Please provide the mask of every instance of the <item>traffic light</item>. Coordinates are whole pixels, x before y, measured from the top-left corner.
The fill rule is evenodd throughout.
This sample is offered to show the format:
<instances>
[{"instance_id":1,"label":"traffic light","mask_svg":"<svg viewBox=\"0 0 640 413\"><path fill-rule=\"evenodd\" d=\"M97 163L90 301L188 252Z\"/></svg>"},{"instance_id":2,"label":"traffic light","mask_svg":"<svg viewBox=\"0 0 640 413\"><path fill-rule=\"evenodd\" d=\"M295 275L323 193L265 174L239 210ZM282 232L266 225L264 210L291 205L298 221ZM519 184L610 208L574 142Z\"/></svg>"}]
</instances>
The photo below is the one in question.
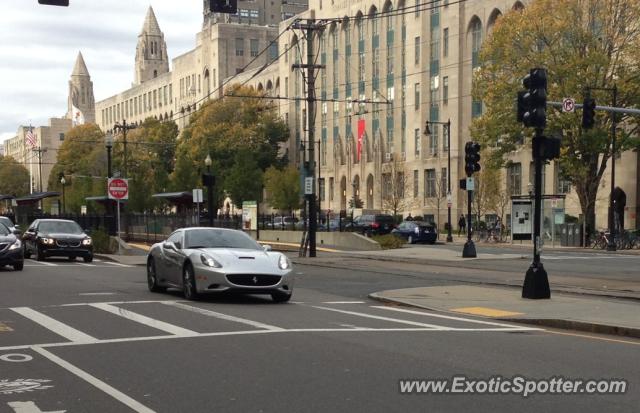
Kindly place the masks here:
<instances>
[{"instance_id":1,"label":"traffic light","mask_svg":"<svg viewBox=\"0 0 640 413\"><path fill-rule=\"evenodd\" d=\"M472 176L474 172L479 172L481 168L479 164L480 158L480 149L481 147L479 143L470 141L465 144L465 171L468 177Z\"/></svg>"},{"instance_id":2,"label":"traffic light","mask_svg":"<svg viewBox=\"0 0 640 413\"><path fill-rule=\"evenodd\" d=\"M595 99L589 97L585 97L583 105L583 109L582 126L585 129L590 129L594 127L595 121L595 110L596 104Z\"/></svg>"},{"instance_id":3,"label":"traffic light","mask_svg":"<svg viewBox=\"0 0 640 413\"><path fill-rule=\"evenodd\" d=\"M537 153L541 157L543 161L546 161L556 159L560 157L561 138L547 137L542 136L534 139L539 139L539 145Z\"/></svg>"},{"instance_id":4,"label":"traffic light","mask_svg":"<svg viewBox=\"0 0 640 413\"><path fill-rule=\"evenodd\" d=\"M220 13L233 14L237 14L237 0L209 0L209 7L211 12Z\"/></svg>"},{"instance_id":5,"label":"traffic light","mask_svg":"<svg viewBox=\"0 0 640 413\"><path fill-rule=\"evenodd\" d=\"M539 68L531 69L529 74L523 79L523 84L527 91L518 94L518 120L522 121L525 127L530 127L542 129L546 126L547 79L546 70Z\"/></svg>"},{"instance_id":6,"label":"traffic light","mask_svg":"<svg viewBox=\"0 0 640 413\"><path fill-rule=\"evenodd\" d=\"M68 7L69 5L69 0L38 0L38 3L44 5L61 6Z\"/></svg>"}]
</instances>

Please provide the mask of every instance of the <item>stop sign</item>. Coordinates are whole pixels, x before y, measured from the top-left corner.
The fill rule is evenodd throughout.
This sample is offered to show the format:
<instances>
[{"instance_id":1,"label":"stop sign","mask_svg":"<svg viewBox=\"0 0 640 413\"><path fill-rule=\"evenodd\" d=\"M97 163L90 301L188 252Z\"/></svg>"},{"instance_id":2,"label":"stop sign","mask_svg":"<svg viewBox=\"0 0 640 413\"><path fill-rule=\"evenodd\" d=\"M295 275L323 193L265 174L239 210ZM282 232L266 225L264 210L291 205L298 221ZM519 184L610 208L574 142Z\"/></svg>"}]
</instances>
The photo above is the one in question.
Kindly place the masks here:
<instances>
[{"instance_id":1,"label":"stop sign","mask_svg":"<svg viewBox=\"0 0 640 413\"><path fill-rule=\"evenodd\" d=\"M108 183L108 195L109 199L114 199L119 200L128 199L128 180L119 178L109 178Z\"/></svg>"}]
</instances>

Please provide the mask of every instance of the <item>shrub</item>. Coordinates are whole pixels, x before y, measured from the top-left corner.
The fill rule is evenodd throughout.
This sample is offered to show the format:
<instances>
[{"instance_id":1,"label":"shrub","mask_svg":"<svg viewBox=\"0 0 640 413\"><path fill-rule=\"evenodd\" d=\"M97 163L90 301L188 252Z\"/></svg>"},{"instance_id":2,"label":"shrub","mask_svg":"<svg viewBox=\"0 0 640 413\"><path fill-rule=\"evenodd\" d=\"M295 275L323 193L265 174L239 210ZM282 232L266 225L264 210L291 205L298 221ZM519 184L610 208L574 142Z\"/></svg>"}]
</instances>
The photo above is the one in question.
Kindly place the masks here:
<instances>
[{"instance_id":1,"label":"shrub","mask_svg":"<svg viewBox=\"0 0 640 413\"><path fill-rule=\"evenodd\" d=\"M91 233L91 237L93 242L94 252L99 253L111 253L110 244L110 238L107 232L103 228L99 228Z\"/></svg>"},{"instance_id":2,"label":"shrub","mask_svg":"<svg viewBox=\"0 0 640 413\"><path fill-rule=\"evenodd\" d=\"M386 234L388 235L376 236L371 237L373 240L379 243L382 249L395 249L400 248L407 242L401 238L391 234Z\"/></svg>"}]
</instances>

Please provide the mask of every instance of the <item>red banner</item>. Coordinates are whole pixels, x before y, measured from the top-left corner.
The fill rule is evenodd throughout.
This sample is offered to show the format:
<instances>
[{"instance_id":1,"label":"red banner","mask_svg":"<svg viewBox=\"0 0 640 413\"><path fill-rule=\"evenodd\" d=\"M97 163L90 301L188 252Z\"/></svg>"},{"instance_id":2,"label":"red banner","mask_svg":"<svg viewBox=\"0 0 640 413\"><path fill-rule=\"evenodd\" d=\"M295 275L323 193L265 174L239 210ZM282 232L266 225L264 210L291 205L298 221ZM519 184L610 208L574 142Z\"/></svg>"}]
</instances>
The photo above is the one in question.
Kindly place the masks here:
<instances>
[{"instance_id":1,"label":"red banner","mask_svg":"<svg viewBox=\"0 0 640 413\"><path fill-rule=\"evenodd\" d=\"M363 119L359 119L358 121L357 152L357 158L359 162L361 158L362 146L362 145L365 132L365 120Z\"/></svg>"}]
</instances>

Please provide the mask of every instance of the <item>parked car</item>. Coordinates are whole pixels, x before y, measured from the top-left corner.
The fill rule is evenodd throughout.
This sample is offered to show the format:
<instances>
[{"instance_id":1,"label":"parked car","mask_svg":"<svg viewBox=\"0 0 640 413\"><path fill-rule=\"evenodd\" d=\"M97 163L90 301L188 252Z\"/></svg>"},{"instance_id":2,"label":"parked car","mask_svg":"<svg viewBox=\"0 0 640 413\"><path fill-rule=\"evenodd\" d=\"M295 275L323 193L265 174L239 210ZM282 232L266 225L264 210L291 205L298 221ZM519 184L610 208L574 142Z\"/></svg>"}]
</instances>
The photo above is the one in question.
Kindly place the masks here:
<instances>
[{"instance_id":1,"label":"parked car","mask_svg":"<svg viewBox=\"0 0 640 413\"><path fill-rule=\"evenodd\" d=\"M0 224L2 224L8 228L12 233L16 235L20 235L22 233L21 232L18 225L14 224L10 218L2 216L0 216Z\"/></svg>"},{"instance_id":2,"label":"parked car","mask_svg":"<svg viewBox=\"0 0 640 413\"><path fill-rule=\"evenodd\" d=\"M195 300L201 293L214 292L235 291L252 294L270 294L275 302L288 302L293 293L294 281L291 262L283 253L272 252L269 246L262 247L244 232L230 229L197 227L176 230L164 242L153 244L147 258L147 277L148 287L151 292L162 292L169 287L181 289L186 299Z\"/></svg>"},{"instance_id":3,"label":"parked car","mask_svg":"<svg viewBox=\"0 0 640 413\"><path fill-rule=\"evenodd\" d=\"M76 222L70 220L50 219L36 219L23 234L24 250L25 259L34 254L39 262L49 257L56 256L67 257L71 261L76 259L76 257L82 257L85 263L90 263L93 259L93 249L92 240L82 229Z\"/></svg>"},{"instance_id":4,"label":"parked car","mask_svg":"<svg viewBox=\"0 0 640 413\"><path fill-rule=\"evenodd\" d=\"M274 217L273 221L267 224L269 228L276 229L295 229L296 224L300 222L297 218L288 216L278 216Z\"/></svg>"},{"instance_id":5,"label":"parked car","mask_svg":"<svg viewBox=\"0 0 640 413\"><path fill-rule=\"evenodd\" d=\"M353 230L367 236L376 235L384 235L390 233L394 227L394 220L392 216L385 214L368 214L356 217L353 221Z\"/></svg>"},{"instance_id":6,"label":"parked car","mask_svg":"<svg viewBox=\"0 0 640 413\"><path fill-rule=\"evenodd\" d=\"M22 271L24 262L24 252L21 240L6 226L2 223L0 223L0 267L7 265L9 265L13 267L15 271Z\"/></svg>"},{"instance_id":7,"label":"parked car","mask_svg":"<svg viewBox=\"0 0 640 413\"><path fill-rule=\"evenodd\" d=\"M404 221L397 227L391 233L402 238L406 239L409 244L420 242L425 242L433 244L437 241L438 235L436 227L433 224L421 221Z\"/></svg>"}]
</instances>

